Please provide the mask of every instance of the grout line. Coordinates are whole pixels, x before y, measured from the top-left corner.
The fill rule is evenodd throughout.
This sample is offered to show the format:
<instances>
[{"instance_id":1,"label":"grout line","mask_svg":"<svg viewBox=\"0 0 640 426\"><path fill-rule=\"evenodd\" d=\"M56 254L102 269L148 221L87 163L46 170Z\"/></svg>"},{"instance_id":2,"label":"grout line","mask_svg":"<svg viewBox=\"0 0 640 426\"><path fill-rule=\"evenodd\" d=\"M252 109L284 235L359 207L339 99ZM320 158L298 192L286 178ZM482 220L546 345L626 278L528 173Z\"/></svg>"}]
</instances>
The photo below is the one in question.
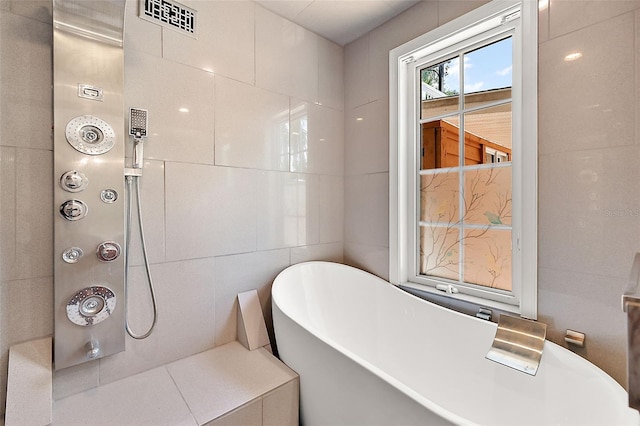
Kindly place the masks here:
<instances>
[{"instance_id":1,"label":"grout line","mask_svg":"<svg viewBox=\"0 0 640 426\"><path fill-rule=\"evenodd\" d=\"M200 424L196 418L194 413L193 413L191 408L181 390L168 368L168 364L164 364L163 366L165 370L170 378L173 384L180 395L185 405L188 409L190 414L194 421L195 426L196 425L200 425Z\"/></svg>"}]
</instances>

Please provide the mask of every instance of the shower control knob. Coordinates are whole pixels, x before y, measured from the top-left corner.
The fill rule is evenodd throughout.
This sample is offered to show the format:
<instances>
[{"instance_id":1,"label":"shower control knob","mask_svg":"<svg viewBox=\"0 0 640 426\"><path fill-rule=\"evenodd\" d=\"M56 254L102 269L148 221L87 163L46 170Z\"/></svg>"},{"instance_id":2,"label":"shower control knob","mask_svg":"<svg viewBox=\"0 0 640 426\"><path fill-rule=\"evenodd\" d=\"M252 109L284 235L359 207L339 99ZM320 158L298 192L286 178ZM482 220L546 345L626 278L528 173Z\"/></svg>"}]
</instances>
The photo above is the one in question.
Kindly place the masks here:
<instances>
[{"instance_id":1,"label":"shower control knob","mask_svg":"<svg viewBox=\"0 0 640 426\"><path fill-rule=\"evenodd\" d=\"M101 349L99 344L98 341L92 339L92 340L86 343L85 345L85 349L87 350L86 354L87 358L92 359L98 358L101 354Z\"/></svg>"},{"instance_id":2,"label":"shower control knob","mask_svg":"<svg viewBox=\"0 0 640 426\"><path fill-rule=\"evenodd\" d=\"M79 220L83 218L87 215L88 211L88 207L84 202L80 200L72 199L64 202L60 207L60 214L67 220L71 221L75 221Z\"/></svg>"},{"instance_id":3,"label":"shower control knob","mask_svg":"<svg viewBox=\"0 0 640 426\"><path fill-rule=\"evenodd\" d=\"M72 264L78 262L79 260L83 255L84 254L81 248L77 247L71 247L63 252L62 254L62 258L64 262Z\"/></svg>"},{"instance_id":4,"label":"shower control knob","mask_svg":"<svg viewBox=\"0 0 640 426\"><path fill-rule=\"evenodd\" d=\"M61 176L60 180L60 184L63 189L69 192L79 192L85 189L88 184L88 180L86 176L82 173L75 170L71 170L66 172Z\"/></svg>"},{"instance_id":5,"label":"shower control knob","mask_svg":"<svg viewBox=\"0 0 640 426\"><path fill-rule=\"evenodd\" d=\"M118 258L121 252L121 248L119 244L115 242L111 241L105 241L98 245L96 253L99 260L105 262L109 262L113 261Z\"/></svg>"},{"instance_id":6,"label":"shower control knob","mask_svg":"<svg viewBox=\"0 0 640 426\"><path fill-rule=\"evenodd\" d=\"M113 189L106 189L102 191L101 192L100 197L103 202L108 204L112 204L116 201L118 197L118 192Z\"/></svg>"}]
</instances>

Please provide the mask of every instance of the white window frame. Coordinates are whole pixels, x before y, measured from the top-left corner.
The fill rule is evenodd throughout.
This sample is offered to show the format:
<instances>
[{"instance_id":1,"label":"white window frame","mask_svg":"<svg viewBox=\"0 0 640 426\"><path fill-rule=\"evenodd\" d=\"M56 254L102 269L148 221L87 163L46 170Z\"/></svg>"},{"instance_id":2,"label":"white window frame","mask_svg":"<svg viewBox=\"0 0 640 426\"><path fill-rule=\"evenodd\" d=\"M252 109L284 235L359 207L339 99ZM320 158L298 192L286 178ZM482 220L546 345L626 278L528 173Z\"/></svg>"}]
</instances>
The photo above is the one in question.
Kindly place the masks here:
<instances>
[{"instance_id":1,"label":"white window frame","mask_svg":"<svg viewBox=\"0 0 640 426\"><path fill-rule=\"evenodd\" d=\"M390 238L389 277L391 283L441 295L447 286L436 286L437 281L417 274L417 189L419 140L418 129L420 98L416 69L424 63L424 59L444 50L465 45L470 40L476 42L484 37L494 37L502 31L511 31L514 36L512 106L513 110L512 207L513 212L512 251L512 291L508 295L488 289L484 293L476 288L472 291L462 290L458 293L447 293L450 297L480 305L517 313L526 318L537 319L537 51L538 47L537 26L537 2L528 0L495 0L390 51L390 135L389 212Z\"/></svg>"}]
</instances>

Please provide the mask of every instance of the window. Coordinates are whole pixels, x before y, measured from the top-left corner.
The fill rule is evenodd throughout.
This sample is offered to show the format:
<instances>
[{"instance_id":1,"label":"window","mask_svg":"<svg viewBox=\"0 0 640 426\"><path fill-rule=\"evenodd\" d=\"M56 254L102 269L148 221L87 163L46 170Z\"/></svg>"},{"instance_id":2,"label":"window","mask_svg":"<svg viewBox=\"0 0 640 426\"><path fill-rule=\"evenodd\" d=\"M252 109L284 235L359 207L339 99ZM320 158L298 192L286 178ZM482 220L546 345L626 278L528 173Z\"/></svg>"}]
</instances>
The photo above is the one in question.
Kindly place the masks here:
<instances>
[{"instance_id":1,"label":"window","mask_svg":"<svg viewBox=\"0 0 640 426\"><path fill-rule=\"evenodd\" d=\"M537 8L535 2L497 1L481 7L460 18L393 50L390 55L391 95L390 138L390 279L392 283L404 285L430 292L445 293L452 297L521 314L528 318L536 318L537 226Z\"/></svg>"}]
</instances>

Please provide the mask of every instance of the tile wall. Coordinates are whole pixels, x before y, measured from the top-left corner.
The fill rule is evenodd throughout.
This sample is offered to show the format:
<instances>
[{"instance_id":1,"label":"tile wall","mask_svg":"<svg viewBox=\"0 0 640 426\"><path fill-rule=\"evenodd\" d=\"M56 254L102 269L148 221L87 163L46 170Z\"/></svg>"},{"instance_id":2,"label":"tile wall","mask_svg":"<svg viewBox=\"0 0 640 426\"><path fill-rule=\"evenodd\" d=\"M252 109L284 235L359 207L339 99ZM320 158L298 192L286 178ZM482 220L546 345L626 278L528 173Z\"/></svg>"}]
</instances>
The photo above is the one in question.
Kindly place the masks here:
<instances>
[{"instance_id":1,"label":"tile wall","mask_svg":"<svg viewBox=\"0 0 640 426\"><path fill-rule=\"evenodd\" d=\"M180 1L198 11L199 35L196 40L137 18L137 1L127 0L125 46L125 106L149 109L150 135L145 143L144 175L141 181L144 223L159 307L159 321L153 335L144 341L126 340L126 352L56 373L53 396L60 398L232 341L236 336L236 293L257 288L268 322L270 318L270 284L276 274L290 264L308 260L343 260L344 135L343 92L343 48L248 1ZM51 1L0 0L0 414L4 408L8 346L13 344L53 333L52 200L52 52ZM149 324L151 312L139 244L133 246L130 318L134 331L141 332Z\"/></svg>"},{"instance_id":2,"label":"tile wall","mask_svg":"<svg viewBox=\"0 0 640 426\"><path fill-rule=\"evenodd\" d=\"M563 339L566 328L586 332L587 346L576 351L602 368L622 384L626 383L626 322L620 306L620 298L635 252L640 250L640 146L638 142L638 85L640 1L600 1L542 0L539 11L539 211L539 320L548 324L550 340L566 346ZM345 47L345 262L370 270L383 277L388 277L388 51L480 5L486 1L434 1L422 2ZM572 52L582 52L580 60L566 62L563 57Z\"/></svg>"}]
</instances>

